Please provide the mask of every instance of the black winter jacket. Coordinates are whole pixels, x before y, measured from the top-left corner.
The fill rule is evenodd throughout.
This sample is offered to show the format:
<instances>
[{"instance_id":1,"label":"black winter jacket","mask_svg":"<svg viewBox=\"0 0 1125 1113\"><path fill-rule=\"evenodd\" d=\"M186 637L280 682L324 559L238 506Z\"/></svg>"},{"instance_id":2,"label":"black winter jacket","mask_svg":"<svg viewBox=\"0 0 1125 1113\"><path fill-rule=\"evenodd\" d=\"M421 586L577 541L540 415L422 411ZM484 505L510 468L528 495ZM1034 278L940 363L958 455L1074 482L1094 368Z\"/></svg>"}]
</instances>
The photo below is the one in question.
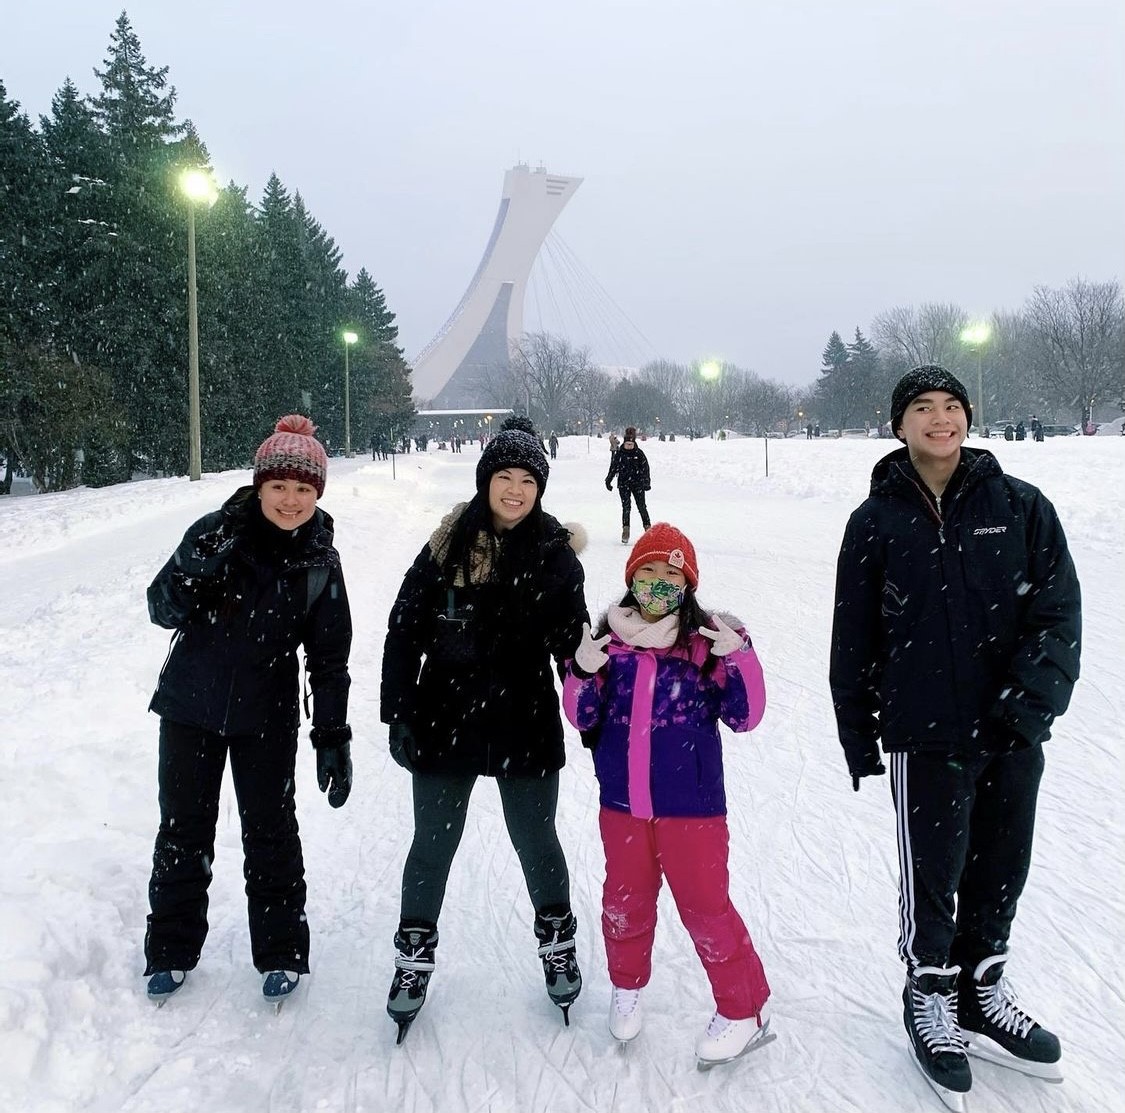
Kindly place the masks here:
<instances>
[{"instance_id":1,"label":"black winter jacket","mask_svg":"<svg viewBox=\"0 0 1125 1113\"><path fill-rule=\"evenodd\" d=\"M264 519L253 486L241 487L220 509L195 522L147 590L150 618L157 625L177 631L149 709L173 721L232 736L297 729L299 722L298 647L303 645L313 702L313 725L325 738L346 724L349 685L348 660L352 635L350 612L338 554L333 547L333 520L321 509L291 537Z\"/></svg>"},{"instance_id":2,"label":"black winter jacket","mask_svg":"<svg viewBox=\"0 0 1125 1113\"><path fill-rule=\"evenodd\" d=\"M612 454L610 467L606 479L607 483L611 482L614 476L618 475L618 490L634 492L651 490L649 461L638 445L631 450L627 450L622 447Z\"/></svg>"},{"instance_id":3,"label":"black winter jacket","mask_svg":"<svg viewBox=\"0 0 1125 1113\"><path fill-rule=\"evenodd\" d=\"M1066 709L1079 672L1081 613L1079 585L1062 528L1051 504L1034 486L1004 474L991 452L961 448L961 463L939 501L914 470L905 447L883 458L873 469L870 497L850 516L839 556L831 653L830 680L840 737L851 771L859 773L878 760L878 738L886 751L990 752L1040 743L1049 737L1052 720Z\"/></svg>"},{"instance_id":4,"label":"black winter jacket","mask_svg":"<svg viewBox=\"0 0 1125 1113\"><path fill-rule=\"evenodd\" d=\"M501 536L497 571L486 582L451 586L434 556L433 540L424 547L405 576L390 615L382 665L381 718L385 722L409 724L415 740L406 753L412 767L419 772L488 775L539 775L559 769L565 762L561 716L551 659L559 666L575 653L588 615L584 597L584 572L570 544L571 533L551 516L543 514L543 544L516 570L503 551L528 539L518 535L533 524L528 520Z\"/></svg>"}]
</instances>

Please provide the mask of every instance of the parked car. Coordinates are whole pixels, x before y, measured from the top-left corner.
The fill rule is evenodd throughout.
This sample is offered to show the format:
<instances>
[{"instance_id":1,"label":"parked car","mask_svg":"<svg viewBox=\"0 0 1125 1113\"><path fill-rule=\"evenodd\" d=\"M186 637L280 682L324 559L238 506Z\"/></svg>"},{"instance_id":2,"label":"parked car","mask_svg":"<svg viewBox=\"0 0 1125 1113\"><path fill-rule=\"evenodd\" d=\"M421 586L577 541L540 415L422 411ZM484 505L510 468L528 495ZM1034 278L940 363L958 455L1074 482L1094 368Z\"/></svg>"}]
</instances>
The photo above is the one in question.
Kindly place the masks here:
<instances>
[{"instance_id":1,"label":"parked car","mask_svg":"<svg viewBox=\"0 0 1125 1113\"><path fill-rule=\"evenodd\" d=\"M1042 427L1043 437L1064 436L1078 436L1078 431L1074 425L1054 424L1044 424Z\"/></svg>"},{"instance_id":2,"label":"parked car","mask_svg":"<svg viewBox=\"0 0 1125 1113\"><path fill-rule=\"evenodd\" d=\"M869 435L868 430L861 428L848 428L840 431L839 436L842 439L868 439Z\"/></svg>"}]
</instances>

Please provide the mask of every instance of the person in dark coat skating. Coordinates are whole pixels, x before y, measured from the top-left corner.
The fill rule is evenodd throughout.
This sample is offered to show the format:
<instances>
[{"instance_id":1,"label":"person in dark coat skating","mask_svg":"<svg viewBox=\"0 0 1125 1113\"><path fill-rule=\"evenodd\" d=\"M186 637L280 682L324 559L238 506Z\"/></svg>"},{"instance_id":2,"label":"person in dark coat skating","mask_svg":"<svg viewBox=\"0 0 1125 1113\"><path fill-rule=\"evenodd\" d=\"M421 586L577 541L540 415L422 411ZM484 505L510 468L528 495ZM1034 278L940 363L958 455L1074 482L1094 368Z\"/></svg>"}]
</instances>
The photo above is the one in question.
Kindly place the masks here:
<instances>
[{"instance_id":1,"label":"person in dark coat skating","mask_svg":"<svg viewBox=\"0 0 1125 1113\"><path fill-rule=\"evenodd\" d=\"M622 511L622 544L628 544L630 536L631 501L635 500L644 530L649 530L651 523L646 501L646 492L651 489L650 467L646 456L637 443L635 426L626 428L620 449L612 455L610 468L605 480L606 489L612 492L612 479L617 476Z\"/></svg>"},{"instance_id":2,"label":"person in dark coat skating","mask_svg":"<svg viewBox=\"0 0 1125 1113\"><path fill-rule=\"evenodd\" d=\"M1029 869L1037 794L1052 722L1066 710L1079 670L1081 627L1080 588L1063 531L1053 507L1036 487L1005 474L991 452L963 447L972 413L964 386L944 368L931 365L909 371L892 392L892 429L906 446L883 458L874 468L870 496L848 520L838 564L830 678L839 734L855 789L863 777L885 772L879 745L888 754L900 852L899 952L908 969L903 1012L919 1065L927 1078L955 1107L972 1084L967 1052L1042 1078L1060 1079L1061 1043L1018 1002L1005 973L1010 930Z\"/></svg>"},{"instance_id":3,"label":"person in dark coat skating","mask_svg":"<svg viewBox=\"0 0 1125 1113\"><path fill-rule=\"evenodd\" d=\"M208 931L207 911L221 783L228 756L241 820L252 957L268 999L283 999L309 969L309 930L305 915L306 885L293 793L299 722L298 649L303 648L313 703L311 739L316 750L318 783L333 807L343 806L351 787L350 728L347 723L351 618L331 517L316 505L326 480L327 457L308 418L296 415L283 418L255 454L253 484L239 489L220 509L195 522L147 590L151 621L176 633L149 709L161 716L159 766L160 825L154 848L145 950L149 995L160 1000L177 991L198 961Z\"/></svg>"},{"instance_id":4,"label":"person in dark coat skating","mask_svg":"<svg viewBox=\"0 0 1125 1113\"><path fill-rule=\"evenodd\" d=\"M567 864L555 828L559 770L564 763L563 730L551 659L560 669L578 646L587 617L583 570L575 555L583 537L543 511L541 501L550 469L538 439L510 420L483 450L476 472L476 493L470 502L453 507L407 571L390 615L383 659L381 710L394 758L412 773L415 827L402 878L400 925L395 935L396 967L387 1010L399 1026L399 1043L423 1003L434 961L447 878L464 829L471 793L479 776L496 778L508 832L520 861L534 913L534 929L549 995L566 1012L581 989Z\"/></svg>"}]
</instances>

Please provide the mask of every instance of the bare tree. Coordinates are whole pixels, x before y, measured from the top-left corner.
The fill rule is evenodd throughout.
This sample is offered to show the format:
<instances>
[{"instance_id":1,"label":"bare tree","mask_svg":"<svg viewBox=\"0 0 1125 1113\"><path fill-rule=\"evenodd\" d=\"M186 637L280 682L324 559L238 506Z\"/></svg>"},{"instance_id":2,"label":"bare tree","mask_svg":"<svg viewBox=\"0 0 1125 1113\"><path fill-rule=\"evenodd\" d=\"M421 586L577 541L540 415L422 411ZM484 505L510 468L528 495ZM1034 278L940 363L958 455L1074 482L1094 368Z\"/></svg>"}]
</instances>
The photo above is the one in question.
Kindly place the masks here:
<instances>
[{"instance_id":1,"label":"bare tree","mask_svg":"<svg viewBox=\"0 0 1125 1113\"><path fill-rule=\"evenodd\" d=\"M1036 370L1042 382L1061 393L1085 423L1096 404L1121 398L1125 360L1125 306L1118 281L1090 282L1078 277L1061 290L1038 286L1025 305L1025 313L1038 348Z\"/></svg>"},{"instance_id":2,"label":"bare tree","mask_svg":"<svg viewBox=\"0 0 1125 1113\"><path fill-rule=\"evenodd\" d=\"M533 400L543 419L542 431L555 430L567 427L576 407L574 397L576 383L591 367L588 349L574 347L564 338L541 332L525 334L513 362L517 374L525 376L525 391L529 412Z\"/></svg>"},{"instance_id":3,"label":"bare tree","mask_svg":"<svg viewBox=\"0 0 1125 1113\"><path fill-rule=\"evenodd\" d=\"M608 400L613 388L612 379L607 373L591 365L577 375L573 398L576 417L588 434L599 431L598 426L604 424Z\"/></svg>"},{"instance_id":4,"label":"bare tree","mask_svg":"<svg viewBox=\"0 0 1125 1113\"><path fill-rule=\"evenodd\" d=\"M896 307L876 316L872 330L877 346L893 358L898 357L909 367L933 363L939 364L956 373L961 373L968 367L966 347L961 340L961 333L970 321L964 309L952 304L926 303L919 307Z\"/></svg>"}]
</instances>

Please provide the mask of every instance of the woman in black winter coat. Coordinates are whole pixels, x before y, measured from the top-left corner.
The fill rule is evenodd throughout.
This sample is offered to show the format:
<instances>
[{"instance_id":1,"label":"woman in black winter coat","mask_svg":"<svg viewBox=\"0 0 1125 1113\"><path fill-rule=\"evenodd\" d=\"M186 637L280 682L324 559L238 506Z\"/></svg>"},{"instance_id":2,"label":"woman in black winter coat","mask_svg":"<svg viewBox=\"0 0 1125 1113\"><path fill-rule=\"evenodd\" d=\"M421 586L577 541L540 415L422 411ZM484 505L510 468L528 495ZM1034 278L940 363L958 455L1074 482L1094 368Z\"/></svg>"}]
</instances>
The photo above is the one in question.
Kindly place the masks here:
<instances>
[{"instance_id":1,"label":"woman in black winter coat","mask_svg":"<svg viewBox=\"0 0 1125 1113\"><path fill-rule=\"evenodd\" d=\"M650 528L650 517L646 502L646 493L651 487L650 468L646 455L637 443L635 428L630 426L625 431L621 448L612 455L610 468L605 481L606 489L612 492L612 479L617 476L619 493L622 509L622 544L628 544L630 537L631 500L635 500L644 531Z\"/></svg>"},{"instance_id":2,"label":"woman in black winter coat","mask_svg":"<svg viewBox=\"0 0 1125 1113\"><path fill-rule=\"evenodd\" d=\"M285 997L309 969L303 860L295 811L294 784L300 696L297 651L302 646L313 700L312 742L317 751L318 782L334 808L344 805L351 787L350 728L347 724L351 619L331 517L315 505L324 488L327 458L307 417L284 417L255 454L253 486L241 487L221 508L194 523L147 591L151 621L176 633L149 709L160 715L159 797L161 820L154 851L145 949L149 996L160 1000L175 992L198 962L207 932L207 910L221 782L228 753L242 827L252 957L268 1000Z\"/></svg>"},{"instance_id":3,"label":"woman in black winter coat","mask_svg":"<svg viewBox=\"0 0 1125 1113\"><path fill-rule=\"evenodd\" d=\"M571 911L567 865L554 827L560 768L564 764L563 729L552 667L573 655L588 617L584 597L584 578L570 531L541 509L549 465L537 437L507 423L484 450L477 468L477 494L445 517L407 573L391 612L383 660L381 711L395 759L413 773L415 829L402 880L401 922L395 936L396 968L387 1010L399 1026L400 1041L423 1003L438 937L437 928L449 871L464 828L471 791L478 776L496 777L508 831L519 858L535 913L534 928L551 998L566 1011L582 988L574 950L575 919Z\"/></svg>"}]
</instances>

